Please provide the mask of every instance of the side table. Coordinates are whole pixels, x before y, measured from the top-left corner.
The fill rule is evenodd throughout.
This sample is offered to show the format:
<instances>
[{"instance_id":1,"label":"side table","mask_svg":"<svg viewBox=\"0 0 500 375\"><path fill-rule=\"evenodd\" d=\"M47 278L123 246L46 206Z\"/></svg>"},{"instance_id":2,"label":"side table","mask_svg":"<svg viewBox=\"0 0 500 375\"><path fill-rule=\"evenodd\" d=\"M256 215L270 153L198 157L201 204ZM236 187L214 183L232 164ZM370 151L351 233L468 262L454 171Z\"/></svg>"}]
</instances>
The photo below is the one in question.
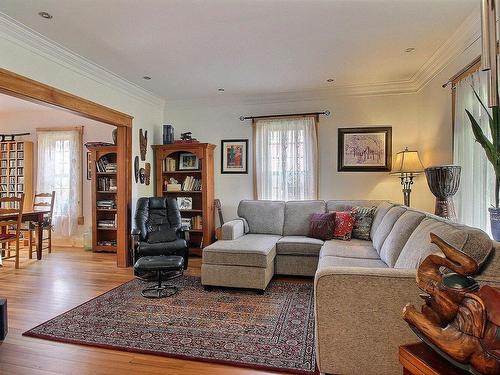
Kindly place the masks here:
<instances>
[{"instance_id":1,"label":"side table","mask_svg":"<svg viewBox=\"0 0 500 375\"><path fill-rule=\"evenodd\" d=\"M399 361L403 366L403 375L470 375L470 373L457 368L441 357L425 344L423 343L414 343L416 344L403 345L399 347Z\"/></svg>"}]
</instances>

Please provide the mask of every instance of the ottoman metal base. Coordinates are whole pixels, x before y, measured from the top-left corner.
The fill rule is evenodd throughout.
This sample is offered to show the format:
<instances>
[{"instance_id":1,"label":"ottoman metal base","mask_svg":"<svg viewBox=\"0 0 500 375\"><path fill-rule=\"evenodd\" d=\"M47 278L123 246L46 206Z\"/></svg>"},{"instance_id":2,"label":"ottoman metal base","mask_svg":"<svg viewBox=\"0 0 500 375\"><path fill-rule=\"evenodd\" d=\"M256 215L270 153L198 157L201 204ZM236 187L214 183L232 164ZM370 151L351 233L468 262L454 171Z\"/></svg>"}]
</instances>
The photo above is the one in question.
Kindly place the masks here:
<instances>
[{"instance_id":1,"label":"ottoman metal base","mask_svg":"<svg viewBox=\"0 0 500 375\"><path fill-rule=\"evenodd\" d=\"M162 298L172 296L178 292L178 287L171 284L166 284L162 285L162 271L158 269L157 274L158 279L157 285L143 289L141 292L141 295L146 298ZM182 272L174 274L176 275L168 279L172 279L181 276Z\"/></svg>"}]
</instances>

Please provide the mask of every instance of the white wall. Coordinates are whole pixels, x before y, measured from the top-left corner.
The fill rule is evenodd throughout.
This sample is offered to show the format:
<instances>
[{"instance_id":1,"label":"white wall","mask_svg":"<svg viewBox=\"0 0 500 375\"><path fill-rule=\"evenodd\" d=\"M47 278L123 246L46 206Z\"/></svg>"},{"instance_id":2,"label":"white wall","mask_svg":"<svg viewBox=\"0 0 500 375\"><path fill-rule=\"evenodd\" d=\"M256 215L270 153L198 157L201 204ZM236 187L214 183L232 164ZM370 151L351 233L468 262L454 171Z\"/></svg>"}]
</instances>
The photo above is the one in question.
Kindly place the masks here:
<instances>
[{"instance_id":1,"label":"white wall","mask_svg":"<svg viewBox=\"0 0 500 375\"><path fill-rule=\"evenodd\" d=\"M14 111L4 112L2 106L1 93L0 96L0 133L5 133L28 132L32 134L18 139L34 142L33 179L33 187L36 192L37 167L37 128L49 128L83 126L83 143L93 141L112 142L112 131L115 127L74 115L68 112L39 105L26 102L26 108L19 107ZM87 169L86 160L87 149L83 146L83 191L82 212L84 219L84 224L78 228L78 232L72 239L72 243L63 245L83 246L83 233L91 227L92 221L91 182L85 178ZM14 99L22 102L22 99Z\"/></svg>"},{"instance_id":2,"label":"white wall","mask_svg":"<svg viewBox=\"0 0 500 375\"><path fill-rule=\"evenodd\" d=\"M215 196L221 199L225 215L228 219L235 216L238 202L242 199L251 199L253 195L251 167L251 154L249 175L221 175L220 170L220 139L247 138L252 143L251 121L241 122L238 118L242 115L257 115L319 111L327 109L333 113L330 117L320 116L319 132L320 144L320 199L389 199L395 201L402 201L402 194L399 180L385 172L337 172L337 131L338 127L383 126L393 126L393 149L394 153L407 147L421 151L427 163L443 163L448 161L446 156L440 152L440 141L433 137L431 127L418 121L418 94L412 94L356 97L352 96L340 96L323 92L315 97L287 98L265 98L258 100L240 99L228 96L221 97L211 100L167 103L164 123L173 123L177 137L183 131L192 131L194 136L201 141L217 144L215 159ZM423 176L416 179L412 196L413 206L427 210L433 211L433 198ZM159 143L160 132L156 132Z\"/></svg>"}]
</instances>

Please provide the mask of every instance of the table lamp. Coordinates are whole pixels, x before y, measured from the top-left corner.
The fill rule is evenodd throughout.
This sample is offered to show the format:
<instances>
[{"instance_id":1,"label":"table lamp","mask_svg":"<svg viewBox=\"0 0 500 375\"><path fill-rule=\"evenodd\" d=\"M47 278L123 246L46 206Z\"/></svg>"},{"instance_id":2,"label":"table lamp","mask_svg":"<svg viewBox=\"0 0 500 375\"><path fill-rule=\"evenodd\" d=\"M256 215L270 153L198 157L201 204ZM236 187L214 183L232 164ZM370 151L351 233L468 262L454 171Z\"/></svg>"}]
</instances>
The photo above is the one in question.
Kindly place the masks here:
<instances>
[{"instance_id":1,"label":"table lamp","mask_svg":"<svg viewBox=\"0 0 500 375\"><path fill-rule=\"evenodd\" d=\"M396 154L396 158L393 170L390 174L400 178L401 184L403 187L404 205L410 206L411 185L413 184L413 178L424 171L424 168L421 161L419 156L418 151L411 151L406 147L404 151L399 152Z\"/></svg>"}]
</instances>

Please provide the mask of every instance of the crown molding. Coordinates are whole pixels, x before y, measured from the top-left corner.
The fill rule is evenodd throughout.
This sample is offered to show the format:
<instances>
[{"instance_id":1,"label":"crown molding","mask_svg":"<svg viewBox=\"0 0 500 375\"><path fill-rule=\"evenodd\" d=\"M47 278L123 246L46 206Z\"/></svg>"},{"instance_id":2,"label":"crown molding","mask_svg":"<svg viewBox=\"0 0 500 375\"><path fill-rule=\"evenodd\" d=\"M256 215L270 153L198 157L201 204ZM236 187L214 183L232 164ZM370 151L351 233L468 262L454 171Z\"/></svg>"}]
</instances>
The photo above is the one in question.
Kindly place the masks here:
<instances>
[{"instance_id":1,"label":"crown molding","mask_svg":"<svg viewBox=\"0 0 500 375\"><path fill-rule=\"evenodd\" d=\"M62 46L5 14L0 12L0 37L31 51L51 61L86 77L96 82L117 90L144 103L159 106L164 106L165 100L151 92L123 78Z\"/></svg>"}]
</instances>

